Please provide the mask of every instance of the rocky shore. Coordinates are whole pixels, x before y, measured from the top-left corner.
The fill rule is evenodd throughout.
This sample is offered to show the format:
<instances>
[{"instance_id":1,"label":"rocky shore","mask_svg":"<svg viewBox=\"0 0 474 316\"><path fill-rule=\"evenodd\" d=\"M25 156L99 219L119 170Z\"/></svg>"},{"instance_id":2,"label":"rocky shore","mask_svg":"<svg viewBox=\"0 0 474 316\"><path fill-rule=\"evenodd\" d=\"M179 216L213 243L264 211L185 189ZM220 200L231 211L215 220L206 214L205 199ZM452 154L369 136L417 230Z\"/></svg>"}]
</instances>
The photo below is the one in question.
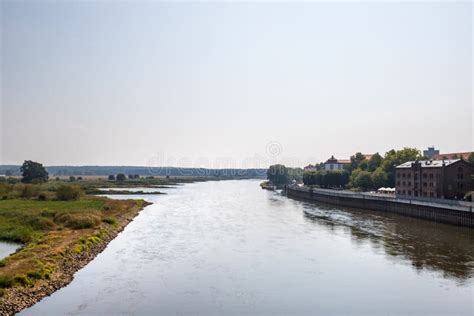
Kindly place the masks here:
<instances>
[{"instance_id":1,"label":"rocky shore","mask_svg":"<svg viewBox=\"0 0 474 316\"><path fill-rule=\"evenodd\" d=\"M0 315L14 315L22 310L31 306L38 302L43 298L50 295L59 289L69 284L73 279L75 273L86 265L105 249L110 242L135 218L144 207L150 204L145 202L141 208L137 208L136 211L126 216L122 216L113 230L109 230L99 243L95 244L87 251L79 254L70 249L65 254L60 260L56 271L51 275L50 279L46 279L39 280L31 287L21 286L5 289L3 295L0 299Z\"/></svg>"}]
</instances>

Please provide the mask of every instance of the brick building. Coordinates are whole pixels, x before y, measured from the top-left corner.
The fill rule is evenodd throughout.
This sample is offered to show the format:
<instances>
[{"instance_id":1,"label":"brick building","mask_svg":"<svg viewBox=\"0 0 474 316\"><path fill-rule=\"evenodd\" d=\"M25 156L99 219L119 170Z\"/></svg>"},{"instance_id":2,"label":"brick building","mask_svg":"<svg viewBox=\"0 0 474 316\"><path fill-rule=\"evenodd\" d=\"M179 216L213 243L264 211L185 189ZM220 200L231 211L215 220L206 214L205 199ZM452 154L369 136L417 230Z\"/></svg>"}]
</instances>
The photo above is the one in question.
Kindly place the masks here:
<instances>
[{"instance_id":1,"label":"brick building","mask_svg":"<svg viewBox=\"0 0 474 316\"><path fill-rule=\"evenodd\" d=\"M396 177L395 182L397 195L444 198L463 198L467 192L474 190L474 182L472 178L474 171L474 166L460 159L454 160L437 160L415 161L410 161L396 167Z\"/></svg>"}]
</instances>

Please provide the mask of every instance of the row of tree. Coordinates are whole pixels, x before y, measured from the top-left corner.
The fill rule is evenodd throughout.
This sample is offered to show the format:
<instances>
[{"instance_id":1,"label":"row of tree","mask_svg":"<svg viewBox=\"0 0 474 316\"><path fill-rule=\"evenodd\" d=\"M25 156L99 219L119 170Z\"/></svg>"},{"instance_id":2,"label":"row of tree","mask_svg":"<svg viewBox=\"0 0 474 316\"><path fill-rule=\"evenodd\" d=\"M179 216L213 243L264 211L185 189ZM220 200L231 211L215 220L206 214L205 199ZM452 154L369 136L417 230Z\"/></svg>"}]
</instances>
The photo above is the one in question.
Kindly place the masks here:
<instances>
[{"instance_id":1,"label":"row of tree","mask_svg":"<svg viewBox=\"0 0 474 316\"><path fill-rule=\"evenodd\" d=\"M349 180L349 172L346 170L337 171L323 170L319 170L317 171L311 171L303 173L303 183L306 185L316 185L322 187L345 187Z\"/></svg>"},{"instance_id":2,"label":"row of tree","mask_svg":"<svg viewBox=\"0 0 474 316\"><path fill-rule=\"evenodd\" d=\"M108 180L112 181L116 180L117 181L125 181L127 177L122 173L120 173L116 175L110 175L108 176ZM128 179L139 179L140 177L140 175L136 174L129 174L128 177Z\"/></svg>"}]
</instances>

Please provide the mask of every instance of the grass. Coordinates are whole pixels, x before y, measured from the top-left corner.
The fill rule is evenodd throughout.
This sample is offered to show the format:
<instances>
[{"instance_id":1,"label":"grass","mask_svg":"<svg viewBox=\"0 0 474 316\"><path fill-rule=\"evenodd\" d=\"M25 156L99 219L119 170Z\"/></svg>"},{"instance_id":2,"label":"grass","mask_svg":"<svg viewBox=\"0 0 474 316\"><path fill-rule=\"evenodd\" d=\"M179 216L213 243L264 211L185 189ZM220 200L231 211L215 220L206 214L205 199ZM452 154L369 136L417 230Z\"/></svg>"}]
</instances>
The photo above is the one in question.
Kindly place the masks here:
<instances>
[{"instance_id":1,"label":"grass","mask_svg":"<svg viewBox=\"0 0 474 316\"><path fill-rule=\"evenodd\" d=\"M94 211L102 209L106 203L103 199L92 198L74 201L47 201L25 200L16 199L0 201L0 240L25 243L31 241L35 234L39 234L62 227L83 228L90 228L96 225L84 225L83 221L83 217L88 217L93 214L100 221L100 216Z\"/></svg>"},{"instance_id":2,"label":"grass","mask_svg":"<svg viewBox=\"0 0 474 316\"><path fill-rule=\"evenodd\" d=\"M0 240L7 241L19 242L24 244L23 248L14 254L0 261L0 296L4 293L4 289L14 286L31 286L40 279L49 279L56 271L61 261L68 252L79 254L89 250L97 244L101 243L107 235L118 228L118 223L125 223L124 217L133 217L143 205L144 201L138 200L110 200L105 198L86 196L79 200L69 201L44 201L25 199L14 199L0 200Z\"/></svg>"}]
</instances>

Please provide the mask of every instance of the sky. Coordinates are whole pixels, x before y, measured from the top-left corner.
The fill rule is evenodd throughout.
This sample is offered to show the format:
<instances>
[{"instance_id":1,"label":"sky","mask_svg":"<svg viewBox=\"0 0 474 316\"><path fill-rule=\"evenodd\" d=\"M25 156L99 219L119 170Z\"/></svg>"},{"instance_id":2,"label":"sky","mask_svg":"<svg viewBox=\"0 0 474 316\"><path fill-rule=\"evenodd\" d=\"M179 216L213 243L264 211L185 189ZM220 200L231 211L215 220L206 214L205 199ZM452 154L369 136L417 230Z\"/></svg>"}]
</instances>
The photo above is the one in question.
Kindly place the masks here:
<instances>
[{"instance_id":1,"label":"sky","mask_svg":"<svg viewBox=\"0 0 474 316\"><path fill-rule=\"evenodd\" d=\"M132 165L210 167L264 167L277 162L294 167L327 160L331 155L346 159L355 152L372 153L407 147L422 149L434 145L443 152L473 151L472 2L302 2L203 2L19 1L2 1L0 5L0 101L0 164L18 164L31 159L47 165Z\"/></svg>"}]
</instances>

